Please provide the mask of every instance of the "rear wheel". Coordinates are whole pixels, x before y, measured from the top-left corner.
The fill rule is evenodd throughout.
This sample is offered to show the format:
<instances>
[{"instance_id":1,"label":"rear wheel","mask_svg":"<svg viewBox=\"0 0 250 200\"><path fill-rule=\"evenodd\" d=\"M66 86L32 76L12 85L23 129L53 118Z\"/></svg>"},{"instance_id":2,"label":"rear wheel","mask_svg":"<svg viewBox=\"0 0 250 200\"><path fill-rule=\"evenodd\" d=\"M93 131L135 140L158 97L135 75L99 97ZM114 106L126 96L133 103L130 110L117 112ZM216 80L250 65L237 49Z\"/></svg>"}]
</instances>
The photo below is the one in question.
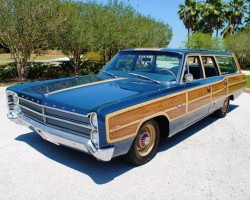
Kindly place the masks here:
<instances>
[{"instance_id":1,"label":"rear wheel","mask_svg":"<svg viewBox=\"0 0 250 200\"><path fill-rule=\"evenodd\" d=\"M150 121L145 122L140 128L136 137L132 144L132 145L129 151L126 156L127 160L133 164L136 165L141 165L146 163L152 159L155 156L157 147L159 142L159 128L157 123L153 120L148 120Z\"/></svg>"},{"instance_id":2,"label":"rear wheel","mask_svg":"<svg viewBox=\"0 0 250 200\"><path fill-rule=\"evenodd\" d=\"M229 105L229 97L227 97L224 102L223 105L219 110L215 111L214 116L220 118L221 118L225 117L228 111Z\"/></svg>"}]
</instances>

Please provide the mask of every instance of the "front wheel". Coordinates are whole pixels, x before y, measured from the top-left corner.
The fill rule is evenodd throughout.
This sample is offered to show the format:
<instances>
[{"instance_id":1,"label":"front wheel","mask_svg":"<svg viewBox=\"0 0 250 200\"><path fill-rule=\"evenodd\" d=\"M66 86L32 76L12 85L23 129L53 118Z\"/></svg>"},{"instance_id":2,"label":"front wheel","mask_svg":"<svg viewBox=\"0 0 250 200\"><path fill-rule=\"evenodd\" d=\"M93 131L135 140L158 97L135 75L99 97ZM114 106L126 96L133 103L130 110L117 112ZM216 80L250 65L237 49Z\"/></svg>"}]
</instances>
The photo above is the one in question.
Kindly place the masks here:
<instances>
[{"instance_id":1,"label":"front wheel","mask_svg":"<svg viewBox=\"0 0 250 200\"><path fill-rule=\"evenodd\" d=\"M157 122L154 120L149 120L144 123L140 128L136 137L132 144L132 145L129 151L126 155L127 160L133 164L136 165L141 165L146 163L152 159L155 156L157 147L159 142L159 137L160 133L159 132L159 128Z\"/></svg>"},{"instance_id":2,"label":"front wheel","mask_svg":"<svg viewBox=\"0 0 250 200\"><path fill-rule=\"evenodd\" d=\"M219 110L215 111L214 116L220 118L221 118L225 117L228 111L229 105L229 97L227 97L224 102L223 105Z\"/></svg>"}]
</instances>

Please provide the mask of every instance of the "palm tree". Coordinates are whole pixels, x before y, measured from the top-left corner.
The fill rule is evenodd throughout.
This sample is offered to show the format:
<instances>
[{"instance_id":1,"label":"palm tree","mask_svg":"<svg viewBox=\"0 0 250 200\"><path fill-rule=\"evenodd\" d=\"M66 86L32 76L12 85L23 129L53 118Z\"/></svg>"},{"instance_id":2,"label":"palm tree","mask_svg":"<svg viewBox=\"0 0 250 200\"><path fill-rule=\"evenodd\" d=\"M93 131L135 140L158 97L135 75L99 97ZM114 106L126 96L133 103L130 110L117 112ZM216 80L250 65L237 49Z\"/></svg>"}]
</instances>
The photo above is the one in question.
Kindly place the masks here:
<instances>
[{"instance_id":1,"label":"palm tree","mask_svg":"<svg viewBox=\"0 0 250 200\"><path fill-rule=\"evenodd\" d=\"M188 31L188 43L191 29L192 31L197 29L198 24L200 16L200 6L201 6L200 2L196 2L195 0L185 0L185 4L179 4L179 12L178 10L179 17L183 22L185 26L185 27Z\"/></svg>"},{"instance_id":2,"label":"palm tree","mask_svg":"<svg viewBox=\"0 0 250 200\"><path fill-rule=\"evenodd\" d=\"M247 16L246 16L244 21L245 23L245 28L248 28L249 30L250 26L250 0L247 0L246 3L247 4L248 2L248 5L245 6L248 7Z\"/></svg>"},{"instance_id":3,"label":"palm tree","mask_svg":"<svg viewBox=\"0 0 250 200\"><path fill-rule=\"evenodd\" d=\"M214 29L216 30L216 35L218 38L218 31L221 27L222 28L224 20L224 10L226 6L226 4L221 0L206 0L202 7L201 15L202 15L204 22L203 32L212 34Z\"/></svg>"},{"instance_id":4,"label":"palm tree","mask_svg":"<svg viewBox=\"0 0 250 200\"><path fill-rule=\"evenodd\" d=\"M245 12L247 12L247 7L245 4L245 0L231 0L229 3L228 9L226 10L225 15L228 21L228 25L222 32L222 34L224 38L233 34L241 27L238 26L242 25L242 20L244 17Z\"/></svg>"}]
</instances>

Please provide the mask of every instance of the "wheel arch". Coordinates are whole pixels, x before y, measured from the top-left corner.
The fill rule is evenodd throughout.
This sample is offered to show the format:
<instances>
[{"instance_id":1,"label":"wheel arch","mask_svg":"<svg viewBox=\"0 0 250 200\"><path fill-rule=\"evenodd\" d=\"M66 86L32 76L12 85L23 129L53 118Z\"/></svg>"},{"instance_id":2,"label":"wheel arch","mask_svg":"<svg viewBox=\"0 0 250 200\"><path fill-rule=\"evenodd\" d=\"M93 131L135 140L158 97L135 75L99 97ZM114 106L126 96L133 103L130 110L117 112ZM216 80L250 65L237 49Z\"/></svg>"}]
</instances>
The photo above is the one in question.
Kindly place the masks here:
<instances>
[{"instance_id":1,"label":"wheel arch","mask_svg":"<svg viewBox=\"0 0 250 200\"><path fill-rule=\"evenodd\" d=\"M142 125L147 121L152 119L156 121L159 127L160 135L161 138L167 138L169 135L170 130L169 129L169 123L170 119L168 115L164 112L160 112L160 113L155 114L147 117L142 120L141 121L137 128L136 134L139 130Z\"/></svg>"}]
</instances>

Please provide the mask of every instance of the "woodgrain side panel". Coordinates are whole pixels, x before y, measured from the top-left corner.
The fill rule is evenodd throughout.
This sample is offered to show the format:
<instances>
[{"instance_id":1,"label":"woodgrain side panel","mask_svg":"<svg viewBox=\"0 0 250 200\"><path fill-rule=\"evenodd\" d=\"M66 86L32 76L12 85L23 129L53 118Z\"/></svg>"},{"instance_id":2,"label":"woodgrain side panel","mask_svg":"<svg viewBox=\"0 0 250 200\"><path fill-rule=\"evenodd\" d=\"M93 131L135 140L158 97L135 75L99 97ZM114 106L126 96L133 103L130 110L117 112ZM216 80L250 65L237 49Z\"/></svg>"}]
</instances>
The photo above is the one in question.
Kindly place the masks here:
<instances>
[{"instance_id":1,"label":"woodgrain side panel","mask_svg":"<svg viewBox=\"0 0 250 200\"><path fill-rule=\"evenodd\" d=\"M210 103L210 96L206 96L208 97L205 97L197 101L195 101L191 103L189 103L188 108L188 112L191 112L201 107Z\"/></svg>"},{"instance_id":2,"label":"woodgrain side panel","mask_svg":"<svg viewBox=\"0 0 250 200\"><path fill-rule=\"evenodd\" d=\"M180 107L175 109L167 112L168 116L172 119L173 119L185 114L186 108L186 106L182 106Z\"/></svg>"},{"instance_id":3,"label":"woodgrain side panel","mask_svg":"<svg viewBox=\"0 0 250 200\"><path fill-rule=\"evenodd\" d=\"M212 89L213 93L218 91L224 89L226 86L223 80L222 82L214 84L213 83Z\"/></svg>"},{"instance_id":4,"label":"woodgrain side panel","mask_svg":"<svg viewBox=\"0 0 250 200\"><path fill-rule=\"evenodd\" d=\"M228 90L229 94L234 92L245 87L246 82L243 81L243 82L235 84L229 86L229 92Z\"/></svg>"},{"instance_id":5,"label":"woodgrain side panel","mask_svg":"<svg viewBox=\"0 0 250 200\"><path fill-rule=\"evenodd\" d=\"M226 97L227 95L227 87L223 87L225 88L219 91L217 91L217 92L212 94L212 101L214 101L223 97Z\"/></svg>"},{"instance_id":6,"label":"woodgrain side panel","mask_svg":"<svg viewBox=\"0 0 250 200\"><path fill-rule=\"evenodd\" d=\"M234 77L229 77L228 80L229 84L237 83L237 82L246 80L246 77L243 73L242 75L232 76Z\"/></svg>"},{"instance_id":7,"label":"woodgrain side panel","mask_svg":"<svg viewBox=\"0 0 250 200\"><path fill-rule=\"evenodd\" d=\"M109 137L110 140L114 140L118 138L124 137L125 136L130 137L132 134L132 136L136 134L137 128L139 125L140 124L136 124L129 126L118 130L116 131L110 132Z\"/></svg>"},{"instance_id":8,"label":"woodgrain side panel","mask_svg":"<svg viewBox=\"0 0 250 200\"><path fill-rule=\"evenodd\" d=\"M200 98L204 96L209 95L210 92L209 92L207 87L203 87L203 88L198 89L188 92L188 101L192 101L196 99Z\"/></svg>"},{"instance_id":9,"label":"woodgrain side panel","mask_svg":"<svg viewBox=\"0 0 250 200\"><path fill-rule=\"evenodd\" d=\"M112 117L109 120L109 129L112 129L118 126L121 126L128 123L132 121L137 121L135 120L146 118L144 117L152 115L161 111L167 110L173 108L178 105L180 104L184 104L186 101L186 97L185 93L178 95L173 97L167 98L163 100L139 107L132 110L130 110L126 112L124 112Z\"/></svg>"}]
</instances>

